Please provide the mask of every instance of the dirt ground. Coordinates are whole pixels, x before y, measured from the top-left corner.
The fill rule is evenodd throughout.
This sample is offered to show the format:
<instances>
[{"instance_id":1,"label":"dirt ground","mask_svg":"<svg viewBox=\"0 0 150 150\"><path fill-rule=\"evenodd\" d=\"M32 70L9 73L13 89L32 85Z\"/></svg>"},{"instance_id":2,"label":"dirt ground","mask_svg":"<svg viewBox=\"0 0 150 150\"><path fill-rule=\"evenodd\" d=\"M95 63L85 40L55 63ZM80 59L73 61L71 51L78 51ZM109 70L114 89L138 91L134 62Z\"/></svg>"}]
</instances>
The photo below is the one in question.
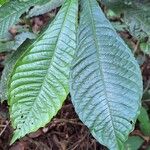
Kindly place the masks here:
<instances>
[{"instance_id":1,"label":"dirt ground","mask_svg":"<svg viewBox=\"0 0 150 150\"><path fill-rule=\"evenodd\" d=\"M52 122L50 123L44 128L39 129L37 132L31 134L16 142L14 145L10 146L9 145L12 134L13 129L11 128L10 123L8 117L8 108L6 104L6 103L0 106L1 113L0 117L1 123L0 128L1 126L0 139L0 150L105 150L105 148L96 142L96 141L91 135L88 130L82 123L78 118L78 117L75 112L73 106L70 101L69 97L60 111L59 111L58 115L54 118Z\"/></svg>"}]
</instances>

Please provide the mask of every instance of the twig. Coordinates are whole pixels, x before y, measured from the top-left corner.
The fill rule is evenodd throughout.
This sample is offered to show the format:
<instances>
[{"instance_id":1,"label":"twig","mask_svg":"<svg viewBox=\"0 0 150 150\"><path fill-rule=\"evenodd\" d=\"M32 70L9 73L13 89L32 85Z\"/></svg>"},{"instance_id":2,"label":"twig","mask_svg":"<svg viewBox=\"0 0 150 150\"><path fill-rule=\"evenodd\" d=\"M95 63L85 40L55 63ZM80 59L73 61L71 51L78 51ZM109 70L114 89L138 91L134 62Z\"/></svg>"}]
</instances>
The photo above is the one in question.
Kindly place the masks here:
<instances>
[{"instance_id":1,"label":"twig","mask_svg":"<svg viewBox=\"0 0 150 150\"><path fill-rule=\"evenodd\" d=\"M61 123L61 122L73 124L83 126L83 124L79 122L75 122L78 120L74 119L57 119L53 121L56 123Z\"/></svg>"},{"instance_id":2,"label":"twig","mask_svg":"<svg viewBox=\"0 0 150 150\"><path fill-rule=\"evenodd\" d=\"M79 141L72 145L73 146L67 149L68 150L75 150L78 146L86 137L89 133L88 133L84 135Z\"/></svg>"},{"instance_id":3,"label":"twig","mask_svg":"<svg viewBox=\"0 0 150 150\"><path fill-rule=\"evenodd\" d=\"M7 122L6 121L6 125L1 125L1 127L4 127L2 131L0 133L0 138L5 131L10 122L11 121Z\"/></svg>"},{"instance_id":4,"label":"twig","mask_svg":"<svg viewBox=\"0 0 150 150\"><path fill-rule=\"evenodd\" d=\"M150 80L148 80L147 83L147 85L143 92L143 94L145 94L149 88L150 86Z\"/></svg>"},{"instance_id":5,"label":"twig","mask_svg":"<svg viewBox=\"0 0 150 150\"><path fill-rule=\"evenodd\" d=\"M134 49L133 54L135 54L138 48L140 42L139 39L135 45Z\"/></svg>"}]
</instances>

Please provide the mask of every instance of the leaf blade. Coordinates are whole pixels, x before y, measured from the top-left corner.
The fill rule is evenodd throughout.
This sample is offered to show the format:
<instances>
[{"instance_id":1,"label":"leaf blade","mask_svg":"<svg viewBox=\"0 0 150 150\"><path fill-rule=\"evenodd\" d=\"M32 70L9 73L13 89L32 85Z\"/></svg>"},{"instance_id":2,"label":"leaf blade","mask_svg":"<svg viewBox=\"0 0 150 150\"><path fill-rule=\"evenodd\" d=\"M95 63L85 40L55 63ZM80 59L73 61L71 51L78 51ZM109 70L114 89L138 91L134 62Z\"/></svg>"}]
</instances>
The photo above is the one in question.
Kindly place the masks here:
<instances>
[{"instance_id":1,"label":"leaf blade","mask_svg":"<svg viewBox=\"0 0 150 150\"><path fill-rule=\"evenodd\" d=\"M10 111L12 123L14 128L16 128L14 136L12 142L28 133L35 131L41 127L45 126L56 114L61 107L68 94L69 90L68 83L69 70L72 59L76 45L76 30L77 16L78 2L75 0L66 0L66 1L62 8L50 26L26 51L16 64L10 81L9 88L9 99ZM69 27L70 23L73 26Z\"/></svg>"},{"instance_id":2,"label":"leaf blade","mask_svg":"<svg viewBox=\"0 0 150 150\"><path fill-rule=\"evenodd\" d=\"M79 28L78 33L78 40L77 44L78 46L71 70L71 81L70 90L72 98L73 103L76 111L80 118L83 122L90 129L93 136L102 144L106 146L110 149L123 149L123 143L127 138L128 134L133 130L133 125L140 111L140 100L142 93L142 82L140 70L138 65L130 51L121 38L117 34L98 6L98 3L94 0L81 0L81 12ZM134 97L132 100L132 95ZM133 69L135 73L132 71ZM132 125L131 120L133 123Z\"/></svg>"}]
</instances>

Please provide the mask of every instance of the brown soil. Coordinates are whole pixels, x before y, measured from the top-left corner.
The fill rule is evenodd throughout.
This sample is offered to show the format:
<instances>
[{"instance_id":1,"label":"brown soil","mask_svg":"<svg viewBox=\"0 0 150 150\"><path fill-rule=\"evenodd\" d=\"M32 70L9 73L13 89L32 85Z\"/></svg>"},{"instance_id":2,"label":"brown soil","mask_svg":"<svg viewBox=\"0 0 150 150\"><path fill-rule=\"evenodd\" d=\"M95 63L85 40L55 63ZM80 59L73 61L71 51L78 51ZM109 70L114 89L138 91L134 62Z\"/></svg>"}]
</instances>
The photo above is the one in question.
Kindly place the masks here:
<instances>
[{"instance_id":1,"label":"brown soil","mask_svg":"<svg viewBox=\"0 0 150 150\"><path fill-rule=\"evenodd\" d=\"M8 117L8 109L6 103L2 105L1 104L0 111L1 109L0 121L1 119L0 127L1 131L0 140L0 150L105 150L105 148L96 142L96 141L91 135L89 131L82 123L78 118L78 117L75 112L73 106L68 98L64 105L58 114L53 120L51 123L50 123L44 128L39 129L38 131L29 135L18 141L10 147L9 145L12 135L13 130L10 125Z\"/></svg>"}]
</instances>

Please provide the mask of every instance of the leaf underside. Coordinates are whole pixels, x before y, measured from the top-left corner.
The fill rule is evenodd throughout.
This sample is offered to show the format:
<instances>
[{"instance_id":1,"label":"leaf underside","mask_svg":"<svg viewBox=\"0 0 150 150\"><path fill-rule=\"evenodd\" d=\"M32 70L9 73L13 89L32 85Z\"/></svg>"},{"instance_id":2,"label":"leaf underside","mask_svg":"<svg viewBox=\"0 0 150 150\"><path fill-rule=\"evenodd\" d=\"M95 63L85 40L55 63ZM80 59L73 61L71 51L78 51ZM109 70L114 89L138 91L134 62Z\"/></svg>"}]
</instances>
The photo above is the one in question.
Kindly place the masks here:
<instances>
[{"instance_id":1,"label":"leaf underside","mask_svg":"<svg viewBox=\"0 0 150 150\"><path fill-rule=\"evenodd\" d=\"M121 38L117 34L113 28L110 23L105 17L96 0L81 0L81 10L77 44L78 47L72 65L70 78L71 76L70 89L72 100L76 111L80 118L86 126L90 129L92 134L99 142L107 147L112 150L122 150L124 146L123 146L129 134L133 129L134 124L136 120L140 110L140 101L142 93L142 80L140 70L138 65L130 50Z\"/></svg>"},{"instance_id":2,"label":"leaf underside","mask_svg":"<svg viewBox=\"0 0 150 150\"><path fill-rule=\"evenodd\" d=\"M44 126L56 115L58 111L61 107L69 92L68 81L69 76L70 64L72 60L76 46L76 29L78 6L78 2L75 0L66 0L66 1L54 20L47 30L29 47L17 62L14 68L9 84L9 95L10 115L13 127L16 129L13 136L12 143L17 139Z\"/></svg>"},{"instance_id":3,"label":"leaf underside","mask_svg":"<svg viewBox=\"0 0 150 150\"><path fill-rule=\"evenodd\" d=\"M65 0L51 0L51 1L41 6L39 6L39 5L34 7L34 8L29 11L29 15L27 16L31 17L40 15L48 12L60 6L61 6L64 1Z\"/></svg>"}]
</instances>

